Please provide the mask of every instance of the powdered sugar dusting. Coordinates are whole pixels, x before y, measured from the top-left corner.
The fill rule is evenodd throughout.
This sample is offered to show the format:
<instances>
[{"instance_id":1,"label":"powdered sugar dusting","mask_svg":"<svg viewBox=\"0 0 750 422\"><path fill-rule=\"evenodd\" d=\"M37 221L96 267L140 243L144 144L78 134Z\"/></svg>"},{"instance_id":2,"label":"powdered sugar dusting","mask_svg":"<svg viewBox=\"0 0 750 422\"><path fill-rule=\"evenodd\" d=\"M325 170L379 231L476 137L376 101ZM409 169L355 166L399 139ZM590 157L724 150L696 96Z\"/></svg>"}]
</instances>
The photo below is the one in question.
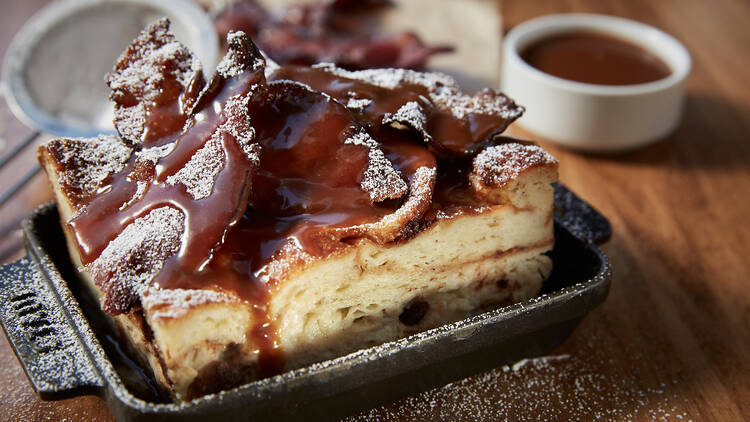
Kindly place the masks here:
<instances>
[{"instance_id":1,"label":"powdered sugar dusting","mask_svg":"<svg viewBox=\"0 0 750 422\"><path fill-rule=\"evenodd\" d=\"M373 102L371 99L361 98L350 97L347 102L346 107L352 110L357 111L362 111Z\"/></svg>"},{"instance_id":2,"label":"powdered sugar dusting","mask_svg":"<svg viewBox=\"0 0 750 422\"><path fill-rule=\"evenodd\" d=\"M413 70L392 68L351 71L338 67L332 63L322 63L311 66L314 68L320 69L338 76L345 78L358 80L372 84L387 89L393 89L405 84L415 84L430 88L436 89L441 86L457 88L455 80L446 74L434 72L418 72Z\"/></svg>"},{"instance_id":3,"label":"powdered sugar dusting","mask_svg":"<svg viewBox=\"0 0 750 422\"><path fill-rule=\"evenodd\" d=\"M272 280L281 280L288 271L305 263L312 261L313 257L308 253L296 237L289 237L285 242L281 248L274 254L274 258L255 272L254 276L263 283L268 283Z\"/></svg>"},{"instance_id":4,"label":"powdered sugar dusting","mask_svg":"<svg viewBox=\"0 0 750 422\"><path fill-rule=\"evenodd\" d=\"M507 120L513 120L521 116L524 111L523 107L515 104L514 102L504 95L488 89L481 91L474 96L465 95L451 88L441 87L431 94L431 100L437 105L449 109L456 118L461 119L470 114L489 115L499 116Z\"/></svg>"},{"instance_id":5,"label":"powdered sugar dusting","mask_svg":"<svg viewBox=\"0 0 750 422\"><path fill-rule=\"evenodd\" d=\"M141 302L143 306L149 313L151 318L158 320L163 319L178 318L186 314L193 308L202 305L214 303L227 303L235 300L232 296L226 293L207 289L200 290L194 289L162 289L155 286L151 286L141 294Z\"/></svg>"},{"instance_id":6,"label":"powdered sugar dusting","mask_svg":"<svg viewBox=\"0 0 750 422\"><path fill-rule=\"evenodd\" d=\"M136 183L136 191L132 197L127 201L120 206L119 210L122 211L129 207L141 199L142 199L146 192L148 186L148 182L138 180Z\"/></svg>"},{"instance_id":7,"label":"powdered sugar dusting","mask_svg":"<svg viewBox=\"0 0 750 422\"><path fill-rule=\"evenodd\" d=\"M362 227L366 232L368 237L375 239L381 243L385 243L393 240L400 236L407 235L409 222L416 221L429 207L431 203L436 177L436 168L423 166L418 168L412 178L409 190L409 196L402 206L393 213L387 215L377 222L363 225Z\"/></svg>"},{"instance_id":8,"label":"powdered sugar dusting","mask_svg":"<svg viewBox=\"0 0 750 422\"><path fill-rule=\"evenodd\" d=\"M425 141L430 141L433 137L426 131L427 117L421 105L416 101L409 101L392 114L388 113L385 114L382 121L383 124L390 125L400 129L404 126L412 129L420 133Z\"/></svg>"},{"instance_id":9,"label":"powdered sugar dusting","mask_svg":"<svg viewBox=\"0 0 750 422\"><path fill-rule=\"evenodd\" d=\"M149 147L143 148L136 152L136 157L137 155L139 161L149 161L154 164L160 159L168 155L175 148L176 144L175 141L167 144L160 146Z\"/></svg>"},{"instance_id":10,"label":"powdered sugar dusting","mask_svg":"<svg viewBox=\"0 0 750 422\"><path fill-rule=\"evenodd\" d=\"M408 199L397 212L397 214L401 213L410 216L419 209L425 208L431 203L437 172L436 167L427 167L423 166L416 169L412 179Z\"/></svg>"},{"instance_id":11,"label":"powdered sugar dusting","mask_svg":"<svg viewBox=\"0 0 750 422\"><path fill-rule=\"evenodd\" d=\"M569 359L571 355L563 354L565 355L553 356L547 356L535 358L528 358L522 359L511 366L503 366L502 369L507 372L507 370L511 370L517 372L522 368L528 365L533 365L537 369L550 368L550 362Z\"/></svg>"},{"instance_id":12,"label":"powdered sugar dusting","mask_svg":"<svg viewBox=\"0 0 750 422\"><path fill-rule=\"evenodd\" d=\"M399 173L381 150L378 143L366 132L360 131L345 141L345 144L363 146L369 148L368 157L368 166L365 171L362 180L360 184L363 190L367 192L373 202L379 202L389 199L396 199L404 195L407 191L408 187Z\"/></svg>"},{"instance_id":13,"label":"powdered sugar dusting","mask_svg":"<svg viewBox=\"0 0 750 422\"><path fill-rule=\"evenodd\" d=\"M167 76L171 76L185 88L197 72L201 71L201 64L184 45L178 42L174 36L169 30L169 19L163 18L143 30L118 61L127 61L127 66L117 67L106 77L110 87L116 93L112 95L120 95L119 91L133 93L146 102L152 101L160 95L160 89L165 80L166 63L173 62L179 64L176 68L168 70Z\"/></svg>"},{"instance_id":14,"label":"powdered sugar dusting","mask_svg":"<svg viewBox=\"0 0 750 422\"><path fill-rule=\"evenodd\" d=\"M473 170L471 175L472 183L493 187L501 187L518 177L521 172L533 167L557 163L556 159L539 146L516 143L507 143L489 147L481 151L473 160Z\"/></svg>"},{"instance_id":15,"label":"powdered sugar dusting","mask_svg":"<svg viewBox=\"0 0 750 422\"><path fill-rule=\"evenodd\" d=\"M260 157L262 149L261 145L258 143L240 143L240 146L248 159L255 165L253 166L259 166L260 162Z\"/></svg>"},{"instance_id":16,"label":"powdered sugar dusting","mask_svg":"<svg viewBox=\"0 0 750 422\"><path fill-rule=\"evenodd\" d=\"M226 119L216 130L211 137L190 159L183 168L167 178L166 182L171 185L179 183L185 186L188 193L196 200L208 198L213 190L216 178L226 163L226 153L222 144L222 137L229 134L243 151L250 162L257 166L260 159L260 145L254 142L255 138L254 128L250 124L250 120L247 109L247 103L250 97L234 96L225 103L223 113Z\"/></svg>"},{"instance_id":17,"label":"powdered sugar dusting","mask_svg":"<svg viewBox=\"0 0 750 422\"><path fill-rule=\"evenodd\" d=\"M255 165L259 165L260 155L260 145L255 140L256 131L252 126L248 111L248 103L251 99L252 95L246 96L235 96L230 98L224 105L224 113L227 118L226 122L219 127L218 132L231 135L246 155L247 159ZM257 86L252 86L251 92L257 88Z\"/></svg>"},{"instance_id":18,"label":"powdered sugar dusting","mask_svg":"<svg viewBox=\"0 0 750 422\"><path fill-rule=\"evenodd\" d=\"M422 215L424 211L428 208L432 200L433 193L436 180L437 170L435 167L428 167L422 166L416 170L412 178L408 200L395 213L397 217L407 220L414 220L417 216Z\"/></svg>"},{"instance_id":19,"label":"powdered sugar dusting","mask_svg":"<svg viewBox=\"0 0 750 422\"><path fill-rule=\"evenodd\" d=\"M181 95L196 78L202 79L202 69L199 60L169 32L169 19L163 18L143 30L121 56L112 72L107 75L106 80L112 91L110 97L117 105L115 109L115 125L119 133L126 140L136 144L142 142L149 109L163 96ZM180 103L183 113L191 108L193 101L184 98ZM172 91L169 87L174 82L182 88L177 92Z\"/></svg>"},{"instance_id":20,"label":"powdered sugar dusting","mask_svg":"<svg viewBox=\"0 0 750 422\"><path fill-rule=\"evenodd\" d=\"M270 78L274 73L278 71L281 67L278 63L269 57L266 53L261 50L260 52L265 62L264 74L266 78Z\"/></svg>"},{"instance_id":21,"label":"powdered sugar dusting","mask_svg":"<svg viewBox=\"0 0 750 422\"><path fill-rule=\"evenodd\" d=\"M146 123L147 110L145 103L139 103L131 107L115 107L113 118L118 132L124 139L131 140L134 142L141 139Z\"/></svg>"},{"instance_id":22,"label":"powdered sugar dusting","mask_svg":"<svg viewBox=\"0 0 750 422\"><path fill-rule=\"evenodd\" d=\"M114 240L110 242L101 254L89 267L96 283L102 291L102 309L106 312L113 314L125 312L137 301L140 294L163 266L165 260L179 250L185 225L185 215L180 211L171 207L162 207L154 209L144 216L136 219L123 230Z\"/></svg>"},{"instance_id":23,"label":"powdered sugar dusting","mask_svg":"<svg viewBox=\"0 0 750 422\"><path fill-rule=\"evenodd\" d=\"M227 36L228 49L226 54L217 66L217 73L224 78L231 78L239 75L249 69L257 70L266 65L262 54L254 52L256 48L243 31L237 31L235 32L230 32ZM248 57L253 57L253 61L249 62Z\"/></svg>"},{"instance_id":24,"label":"powdered sugar dusting","mask_svg":"<svg viewBox=\"0 0 750 422\"><path fill-rule=\"evenodd\" d=\"M452 383L346 419L347 422L416 420L425 421L557 421L561 420L580 421L603 420L692 420L685 410L685 400L674 386L677 382L650 384L632 373L613 376L609 367L612 361L594 352L576 356L567 354L524 359L513 364L502 366L481 374Z\"/></svg>"},{"instance_id":25,"label":"powdered sugar dusting","mask_svg":"<svg viewBox=\"0 0 750 422\"><path fill-rule=\"evenodd\" d=\"M46 275L45 272L55 272L55 266L47 254L41 254L37 259L27 256L12 264L1 266L0 271L0 316L9 342L3 345L3 352L7 357L0 365L1 392L0 413L3 421L62 421L59 404L39 400L38 393L33 390L16 359L11 358L11 344L15 345L28 377L41 392L54 393L73 390L83 385L95 385L112 373L102 371L91 363L91 357L84 342L96 338L88 328L89 324L81 317L79 304L70 292L68 283L59 277ZM92 406L65 409L71 420L97 421L102 412Z\"/></svg>"},{"instance_id":26,"label":"powdered sugar dusting","mask_svg":"<svg viewBox=\"0 0 750 422\"><path fill-rule=\"evenodd\" d=\"M176 146L176 142L171 142L165 145L142 148L135 152L137 160L136 170L140 165L153 166L157 164L158 160L170 154ZM143 180L138 180L137 171L133 170L126 179L131 182L135 180L136 186L136 191L132 197L120 206L120 212L126 209L143 198L150 183Z\"/></svg>"},{"instance_id":27,"label":"powdered sugar dusting","mask_svg":"<svg viewBox=\"0 0 750 422\"><path fill-rule=\"evenodd\" d=\"M433 167L427 167L423 166L418 168L412 178L408 200L395 213L394 217L402 220L406 222L413 220L424 213L431 203L434 190L434 186L436 181L437 169Z\"/></svg>"},{"instance_id":28,"label":"powdered sugar dusting","mask_svg":"<svg viewBox=\"0 0 750 422\"><path fill-rule=\"evenodd\" d=\"M97 138L82 139L53 139L46 146L47 150L53 155L60 169L58 173L58 182L63 186L73 190L84 196L95 193L104 183L109 176L122 170L132 154L132 149L125 144L115 136L106 136L102 135Z\"/></svg>"},{"instance_id":29,"label":"powdered sugar dusting","mask_svg":"<svg viewBox=\"0 0 750 422\"><path fill-rule=\"evenodd\" d=\"M447 75L435 72L421 72L405 69L371 69L356 71L350 71L340 68L330 63L321 63L312 67L317 68L341 77L363 81L387 89L393 89L406 84L421 85L429 90L429 100L439 108L449 111L456 119L463 119L470 114L494 115L507 120L517 119L523 113L524 109L502 94L489 90L482 91L472 97L462 93L455 80Z\"/></svg>"},{"instance_id":30,"label":"powdered sugar dusting","mask_svg":"<svg viewBox=\"0 0 750 422\"><path fill-rule=\"evenodd\" d=\"M204 199L209 197L213 189L216 177L224 166L226 161L226 157L225 153L221 147L219 138L215 135L201 148L194 154L184 167L166 179L166 183L172 185L179 183L185 186L188 193L196 200Z\"/></svg>"}]
</instances>

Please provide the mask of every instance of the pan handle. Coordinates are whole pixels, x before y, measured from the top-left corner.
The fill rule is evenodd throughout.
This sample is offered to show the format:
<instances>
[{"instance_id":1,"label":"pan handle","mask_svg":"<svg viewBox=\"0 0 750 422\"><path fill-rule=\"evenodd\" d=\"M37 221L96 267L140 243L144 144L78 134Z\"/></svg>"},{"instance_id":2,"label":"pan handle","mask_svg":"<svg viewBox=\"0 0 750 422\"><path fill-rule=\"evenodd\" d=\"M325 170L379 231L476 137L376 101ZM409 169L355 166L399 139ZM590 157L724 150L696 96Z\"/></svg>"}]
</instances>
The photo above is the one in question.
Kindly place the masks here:
<instances>
[{"instance_id":1,"label":"pan handle","mask_svg":"<svg viewBox=\"0 0 750 422\"><path fill-rule=\"evenodd\" d=\"M607 219L595 209L560 183L554 183L554 195L555 219L577 237L582 240L600 245L606 242L612 236L612 229L611 225Z\"/></svg>"},{"instance_id":2,"label":"pan handle","mask_svg":"<svg viewBox=\"0 0 750 422\"><path fill-rule=\"evenodd\" d=\"M65 311L65 304L55 292L44 274L40 271L39 264L28 256L0 268L0 321L16 355L34 389L43 399L57 399L92 393L104 386L103 379L85 348L72 323L70 317Z\"/></svg>"}]
</instances>

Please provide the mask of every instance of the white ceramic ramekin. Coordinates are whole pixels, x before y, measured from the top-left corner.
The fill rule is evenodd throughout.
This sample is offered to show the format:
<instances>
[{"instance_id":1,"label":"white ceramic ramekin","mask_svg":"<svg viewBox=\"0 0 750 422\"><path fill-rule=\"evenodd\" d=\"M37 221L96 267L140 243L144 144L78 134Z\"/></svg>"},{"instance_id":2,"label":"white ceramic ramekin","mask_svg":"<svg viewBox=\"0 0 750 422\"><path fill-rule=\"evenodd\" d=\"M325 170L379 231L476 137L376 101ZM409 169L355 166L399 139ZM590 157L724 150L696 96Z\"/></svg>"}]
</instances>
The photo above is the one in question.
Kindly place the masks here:
<instances>
[{"instance_id":1,"label":"white ceramic ramekin","mask_svg":"<svg viewBox=\"0 0 750 422\"><path fill-rule=\"evenodd\" d=\"M636 148L664 137L676 128L681 118L685 94L684 82L691 68L691 60L687 49L671 35L650 26L618 17L590 14L561 14L541 17L522 23L509 32L503 43L502 91L527 109L519 124L531 132L544 138L578 150L594 152L614 152ZM553 76L536 69L523 60L519 53L533 42L557 34L568 32L597 32L624 39L646 49L662 59L672 69L669 77L649 83L621 86L612 86L581 83Z\"/></svg>"}]
</instances>

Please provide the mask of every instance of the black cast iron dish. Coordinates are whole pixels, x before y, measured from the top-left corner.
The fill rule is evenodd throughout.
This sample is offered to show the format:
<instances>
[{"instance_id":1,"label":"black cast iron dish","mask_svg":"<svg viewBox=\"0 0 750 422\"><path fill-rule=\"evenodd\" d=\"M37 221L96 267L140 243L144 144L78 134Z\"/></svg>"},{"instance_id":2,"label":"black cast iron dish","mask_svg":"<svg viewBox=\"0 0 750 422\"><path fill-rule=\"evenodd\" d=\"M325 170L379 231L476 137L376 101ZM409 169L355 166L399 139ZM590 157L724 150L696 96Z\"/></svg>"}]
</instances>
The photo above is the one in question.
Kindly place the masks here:
<instances>
[{"instance_id":1,"label":"black cast iron dish","mask_svg":"<svg viewBox=\"0 0 750 422\"><path fill-rule=\"evenodd\" d=\"M520 359L549 352L569 336L582 318L605 299L609 291L611 272L607 258L591 243L605 241L612 231L607 220L561 185L556 185L555 247L551 254L555 268L539 296L531 300L488 312L402 339L184 403L168 403L151 394L148 379L138 372L94 314L86 311L85 298L76 297L69 285L77 282L67 254L56 208L52 203L39 208L23 223L28 255L15 263L0 268L0 319L7 335L34 388L46 400L85 394L101 395L119 421L202 421L211 416L211 421L291 420L303 417L307 420L332 420Z\"/></svg>"}]
</instances>

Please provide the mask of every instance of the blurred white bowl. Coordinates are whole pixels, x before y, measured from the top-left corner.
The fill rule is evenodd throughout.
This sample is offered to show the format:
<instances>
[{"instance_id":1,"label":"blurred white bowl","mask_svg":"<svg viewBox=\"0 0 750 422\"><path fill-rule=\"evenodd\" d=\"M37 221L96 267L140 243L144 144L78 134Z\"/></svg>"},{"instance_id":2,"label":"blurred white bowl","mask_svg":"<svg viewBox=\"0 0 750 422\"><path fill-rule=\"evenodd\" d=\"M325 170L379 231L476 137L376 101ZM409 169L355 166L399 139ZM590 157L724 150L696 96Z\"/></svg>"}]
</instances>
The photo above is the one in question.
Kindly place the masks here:
<instances>
[{"instance_id":1,"label":"blurred white bowl","mask_svg":"<svg viewBox=\"0 0 750 422\"><path fill-rule=\"evenodd\" d=\"M663 138L676 128L681 118L685 95L684 82L690 71L691 61L688 51L680 42L665 32L641 23L612 16L589 14L562 14L540 17L520 24L507 34L503 46L502 91L527 109L519 124L535 134L573 149L594 152L613 152L632 149ZM672 71L668 77L649 83L619 86L600 85L577 82L550 75L531 66L520 57L520 53L530 44L553 35L581 31L601 33L632 42L661 58Z\"/></svg>"}]
</instances>

